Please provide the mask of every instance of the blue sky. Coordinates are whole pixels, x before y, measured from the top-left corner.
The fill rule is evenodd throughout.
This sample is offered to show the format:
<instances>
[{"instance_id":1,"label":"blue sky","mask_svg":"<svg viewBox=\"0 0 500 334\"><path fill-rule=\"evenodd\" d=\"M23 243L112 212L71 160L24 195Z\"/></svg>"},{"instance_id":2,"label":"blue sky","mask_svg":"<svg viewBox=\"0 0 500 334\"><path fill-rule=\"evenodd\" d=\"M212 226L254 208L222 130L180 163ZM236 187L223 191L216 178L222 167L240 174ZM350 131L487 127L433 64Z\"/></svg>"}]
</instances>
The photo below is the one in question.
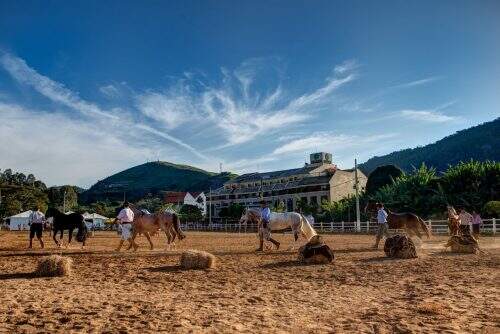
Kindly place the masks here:
<instances>
[{"instance_id":1,"label":"blue sky","mask_svg":"<svg viewBox=\"0 0 500 334\"><path fill-rule=\"evenodd\" d=\"M0 167L32 172L48 184L75 184L86 187L114 172L148 161L159 159L218 171L221 162L224 169L238 173L299 167L313 151L329 151L340 168L351 168L355 157L361 161L400 149L430 143L454 132L498 117L500 97L500 1L275 1L249 2L219 1L129 1L22 1L0 1Z\"/></svg>"}]
</instances>

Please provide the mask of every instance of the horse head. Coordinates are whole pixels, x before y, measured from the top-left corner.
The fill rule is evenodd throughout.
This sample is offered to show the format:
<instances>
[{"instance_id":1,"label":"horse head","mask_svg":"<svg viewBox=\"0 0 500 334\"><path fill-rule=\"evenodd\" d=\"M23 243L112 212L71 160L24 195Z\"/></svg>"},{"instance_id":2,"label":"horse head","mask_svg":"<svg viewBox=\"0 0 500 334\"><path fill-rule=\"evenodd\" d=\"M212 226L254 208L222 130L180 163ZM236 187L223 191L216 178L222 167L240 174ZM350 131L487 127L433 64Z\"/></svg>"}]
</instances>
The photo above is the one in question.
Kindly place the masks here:
<instances>
[{"instance_id":1,"label":"horse head","mask_svg":"<svg viewBox=\"0 0 500 334\"><path fill-rule=\"evenodd\" d=\"M45 214L46 219L50 218L54 218L55 216L63 214L56 208L52 207L51 207L49 208L48 208Z\"/></svg>"}]
</instances>

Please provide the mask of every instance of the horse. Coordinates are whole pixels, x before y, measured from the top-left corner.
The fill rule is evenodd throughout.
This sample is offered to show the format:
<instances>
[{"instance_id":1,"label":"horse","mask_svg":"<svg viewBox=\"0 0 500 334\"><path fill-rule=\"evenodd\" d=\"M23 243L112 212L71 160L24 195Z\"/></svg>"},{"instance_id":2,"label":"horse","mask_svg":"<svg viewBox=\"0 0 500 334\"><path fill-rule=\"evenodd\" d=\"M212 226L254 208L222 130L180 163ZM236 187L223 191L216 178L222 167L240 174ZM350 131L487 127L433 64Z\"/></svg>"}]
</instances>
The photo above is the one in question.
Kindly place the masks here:
<instances>
[{"instance_id":1,"label":"horse","mask_svg":"<svg viewBox=\"0 0 500 334\"><path fill-rule=\"evenodd\" d=\"M294 236L294 240L296 243L300 235L308 241L313 237L317 235L317 233L306 218L302 214L295 212L289 212L279 213L271 212L271 216L269 224L270 229L272 232L285 230L291 228ZM240 219L239 224L246 224L250 222L256 223L260 231L261 219L261 213L259 209L251 208L247 208ZM259 234L260 238L264 237L260 234Z\"/></svg>"},{"instance_id":2,"label":"horse","mask_svg":"<svg viewBox=\"0 0 500 334\"><path fill-rule=\"evenodd\" d=\"M448 221L448 225L450 233L450 235L454 236L455 235L460 235L460 223L461 225L460 217L455 210L453 206L448 205L447 208Z\"/></svg>"},{"instance_id":3,"label":"horse","mask_svg":"<svg viewBox=\"0 0 500 334\"><path fill-rule=\"evenodd\" d=\"M47 219L52 218L52 229L53 233L52 236L54 241L58 247L62 246L63 233L64 229L69 231L69 237L67 247L71 244L74 229L78 229L77 230L76 238L78 242L82 242L82 247L84 247L87 236L87 228L84 222L84 218L81 214L77 213L65 214L61 212L55 208L49 208L46 212L45 216ZM60 230L60 235L59 242L55 237Z\"/></svg>"},{"instance_id":4,"label":"horse","mask_svg":"<svg viewBox=\"0 0 500 334\"><path fill-rule=\"evenodd\" d=\"M154 247L150 236L158 231L159 229L163 231L167 237L167 244L170 245L175 240L176 234L181 241L185 237L180 228L180 221L176 213L165 212L157 214L152 214L139 210L132 206L130 207L134 213L133 229L130 246L128 248L134 247L134 249L139 248L135 242L135 239L139 233L145 235L150 245L152 251Z\"/></svg>"},{"instance_id":5,"label":"horse","mask_svg":"<svg viewBox=\"0 0 500 334\"><path fill-rule=\"evenodd\" d=\"M419 238L421 239L421 235L420 230L424 231L429 239L431 235L431 231L425 223L420 217L413 213L407 212L399 213L395 213L390 210L385 208L388 214L387 219L388 227L391 229L403 229L409 235L415 234ZM377 210L376 203L368 202L365 208L365 213L370 213L376 215Z\"/></svg>"}]
</instances>

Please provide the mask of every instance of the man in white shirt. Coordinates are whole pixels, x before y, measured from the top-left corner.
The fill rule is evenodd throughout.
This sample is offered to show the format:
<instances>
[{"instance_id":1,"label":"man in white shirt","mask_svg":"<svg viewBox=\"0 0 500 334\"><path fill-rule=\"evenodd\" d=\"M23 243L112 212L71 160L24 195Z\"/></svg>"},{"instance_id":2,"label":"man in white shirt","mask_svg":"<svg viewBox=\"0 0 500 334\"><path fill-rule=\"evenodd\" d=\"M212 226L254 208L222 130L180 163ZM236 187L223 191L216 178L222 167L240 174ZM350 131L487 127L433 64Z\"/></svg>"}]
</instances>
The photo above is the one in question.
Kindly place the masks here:
<instances>
[{"instance_id":1,"label":"man in white shirt","mask_svg":"<svg viewBox=\"0 0 500 334\"><path fill-rule=\"evenodd\" d=\"M28 220L30 227L30 234L29 247L31 250L32 246L32 241L35 236L35 234L40 243L42 250L44 247L44 243L42 239L43 229L45 221L45 217L43 213L39 211L39 207L37 204L33 210L28 219Z\"/></svg>"},{"instance_id":2,"label":"man in white shirt","mask_svg":"<svg viewBox=\"0 0 500 334\"><path fill-rule=\"evenodd\" d=\"M132 225L134 218L134 213L130 208L128 202L124 202L122 209L115 220L121 225L121 238L120 243L116 251L120 251L121 248L125 240L127 240L132 243L131 239L132 233ZM136 245L134 245L134 249L136 249Z\"/></svg>"},{"instance_id":3,"label":"man in white shirt","mask_svg":"<svg viewBox=\"0 0 500 334\"><path fill-rule=\"evenodd\" d=\"M473 219L472 215L463 209L459 209L458 211L460 222L460 230L463 235L470 235L470 231Z\"/></svg>"},{"instance_id":4,"label":"man in white shirt","mask_svg":"<svg viewBox=\"0 0 500 334\"><path fill-rule=\"evenodd\" d=\"M378 249L378 246L381 239L383 237L387 238L389 236L388 229L387 219L388 215L386 211L385 212L384 207L382 203L377 203L377 216L378 230L377 232L375 244L373 248Z\"/></svg>"}]
</instances>

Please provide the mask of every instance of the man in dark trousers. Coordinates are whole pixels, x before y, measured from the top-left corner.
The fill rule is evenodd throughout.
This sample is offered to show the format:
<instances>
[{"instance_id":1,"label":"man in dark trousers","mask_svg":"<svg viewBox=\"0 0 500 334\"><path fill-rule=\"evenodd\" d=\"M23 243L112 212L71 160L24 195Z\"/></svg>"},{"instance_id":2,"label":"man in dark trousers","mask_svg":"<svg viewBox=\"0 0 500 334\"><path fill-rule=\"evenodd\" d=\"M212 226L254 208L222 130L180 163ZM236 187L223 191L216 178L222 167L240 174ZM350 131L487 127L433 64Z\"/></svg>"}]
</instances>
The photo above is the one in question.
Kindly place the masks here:
<instances>
[{"instance_id":1,"label":"man in dark trousers","mask_svg":"<svg viewBox=\"0 0 500 334\"><path fill-rule=\"evenodd\" d=\"M30 215L28 220L30 225L30 234L29 247L31 250L32 246L32 241L36 234L36 236L40 243L42 250L44 247L44 243L42 239L43 229L45 221L45 217L43 213L39 211L39 207L37 204Z\"/></svg>"},{"instance_id":2,"label":"man in dark trousers","mask_svg":"<svg viewBox=\"0 0 500 334\"><path fill-rule=\"evenodd\" d=\"M261 206L261 225L259 233L260 235L260 245L258 251L262 251L263 247L264 239L271 242L275 245L278 250L280 246L280 243L271 237L271 229L270 224L271 216L271 212L266 201L263 200L260 202Z\"/></svg>"}]
</instances>

